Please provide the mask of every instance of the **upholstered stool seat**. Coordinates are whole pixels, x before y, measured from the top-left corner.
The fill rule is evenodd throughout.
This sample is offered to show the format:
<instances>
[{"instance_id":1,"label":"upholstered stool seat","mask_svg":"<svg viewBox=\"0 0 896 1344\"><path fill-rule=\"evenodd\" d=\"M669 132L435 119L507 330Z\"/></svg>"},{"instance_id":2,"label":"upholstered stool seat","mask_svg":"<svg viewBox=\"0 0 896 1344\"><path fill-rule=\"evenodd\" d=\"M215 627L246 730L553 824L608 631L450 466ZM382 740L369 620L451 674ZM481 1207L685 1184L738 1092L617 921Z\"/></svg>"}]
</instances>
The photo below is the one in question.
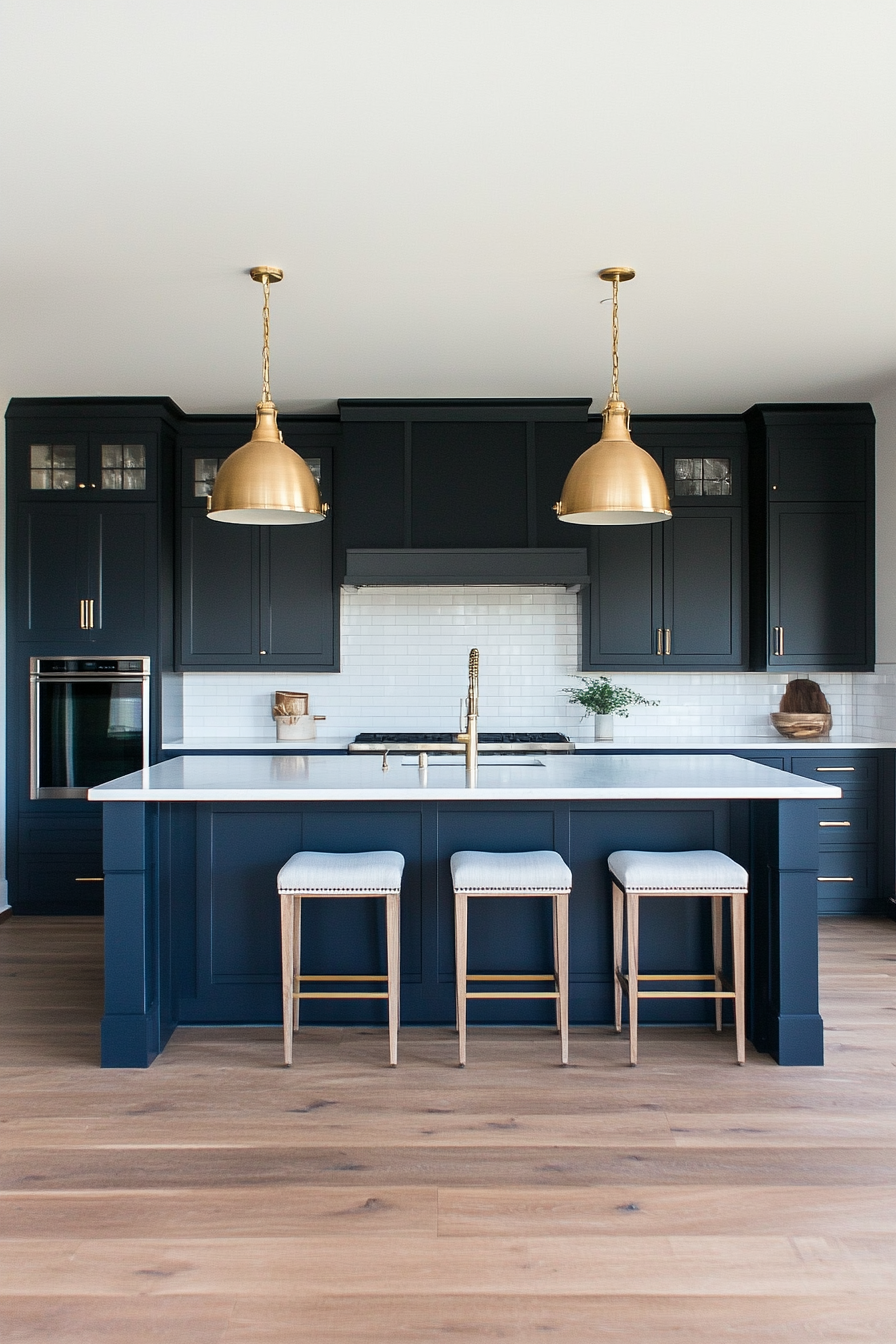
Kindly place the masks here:
<instances>
[{"instance_id":1,"label":"upholstered stool seat","mask_svg":"<svg viewBox=\"0 0 896 1344\"><path fill-rule=\"evenodd\" d=\"M466 1007L468 999L554 999L556 1008L556 1020L561 1042L561 1063L568 1063L568 905L572 882L571 871L559 855L552 851L501 853L478 851L458 851L450 858L455 907L455 960L457 995L457 1022L460 1067L466 1063ZM467 967L468 899L472 898L552 898L554 969L552 974L468 974ZM533 984L544 981L551 981L552 990L496 990L468 991L469 982Z\"/></svg>"},{"instance_id":2,"label":"upholstered stool seat","mask_svg":"<svg viewBox=\"0 0 896 1344\"><path fill-rule=\"evenodd\" d=\"M302 851L293 855L278 872L278 889L281 901L281 927L284 1060L288 1067L292 1062L293 1033L299 1026L299 1004L302 999L388 999L390 1064L396 1066L400 1002L400 890L404 864L403 854L391 850L341 854L311 851ZM387 975L301 975L300 970L301 901L308 898L366 898L385 898L386 912ZM338 991L303 991L301 985L307 983L386 983L386 992Z\"/></svg>"},{"instance_id":3,"label":"upholstered stool seat","mask_svg":"<svg viewBox=\"0 0 896 1344\"><path fill-rule=\"evenodd\" d=\"M713 850L666 852L620 850L609 855L608 863L613 879L614 987L616 1031L621 1031L623 995L629 999L630 1063L637 1064L638 1008L640 999L712 998L715 1002L716 1031L722 1031L722 1000L733 999L737 1058L739 1065L745 1063L744 980L744 933L745 899L749 884L748 872L728 856ZM711 897L712 917L713 974L690 973L644 974L639 971L639 909L641 897ZM722 938L722 900L727 897L731 903L732 975L730 981L723 973ZM713 990L641 990L642 982L700 982L713 981ZM628 938L627 973L622 970L624 920Z\"/></svg>"}]
</instances>

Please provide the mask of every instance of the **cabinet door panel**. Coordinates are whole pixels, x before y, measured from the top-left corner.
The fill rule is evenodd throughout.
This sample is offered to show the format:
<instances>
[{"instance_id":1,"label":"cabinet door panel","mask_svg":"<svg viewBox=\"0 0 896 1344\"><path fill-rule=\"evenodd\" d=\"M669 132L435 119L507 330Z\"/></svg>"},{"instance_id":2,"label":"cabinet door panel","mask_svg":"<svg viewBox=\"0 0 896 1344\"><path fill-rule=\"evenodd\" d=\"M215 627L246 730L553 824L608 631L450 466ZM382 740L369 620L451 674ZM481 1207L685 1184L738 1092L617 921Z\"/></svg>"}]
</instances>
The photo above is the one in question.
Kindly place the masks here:
<instances>
[{"instance_id":1,"label":"cabinet door panel","mask_svg":"<svg viewBox=\"0 0 896 1344\"><path fill-rule=\"evenodd\" d=\"M825 501L861 501L867 496L872 436L870 430L848 427L829 427L791 426L784 430L771 428L768 437L769 465L769 501L775 503Z\"/></svg>"},{"instance_id":2,"label":"cabinet door panel","mask_svg":"<svg viewBox=\"0 0 896 1344\"><path fill-rule=\"evenodd\" d=\"M662 623L662 550L661 525L639 525L624 527L597 527L591 540L590 553L591 584L590 589L590 625L588 645L583 651L583 666L587 669L640 667L661 667L663 659L656 652L656 630Z\"/></svg>"},{"instance_id":3,"label":"cabinet door panel","mask_svg":"<svg viewBox=\"0 0 896 1344\"><path fill-rule=\"evenodd\" d=\"M776 667L853 668L866 663L868 582L864 505L834 504L770 505L769 550L769 666ZM773 628L783 630L783 655L774 653Z\"/></svg>"},{"instance_id":4,"label":"cabinet door panel","mask_svg":"<svg viewBox=\"0 0 896 1344\"><path fill-rule=\"evenodd\" d=\"M262 542L262 592L261 596L263 665L279 666L300 664L312 666L334 667L334 604L332 584L332 531L330 521L320 523L270 528Z\"/></svg>"},{"instance_id":5,"label":"cabinet door panel","mask_svg":"<svg viewBox=\"0 0 896 1344\"><path fill-rule=\"evenodd\" d=\"M663 659L665 665L685 664L692 666L740 666L742 661L741 540L740 511L735 509L692 509L676 515L662 530L664 554L664 616L662 624L671 630L671 653Z\"/></svg>"},{"instance_id":6,"label":"cabinet door panel","mask_svg":"<svg viewBox=\"0 0 896 1344\"><path fill-rule=\"evenodd\" d=\"M436 422L417 422L412 427L411 504L411 545L417 547L526 547L528 535L526 424L522 423Z\"/></svg>"},{"instance_id":7,"label":"cabinet door panel","mask_svg":"<svg viewBox=\"0 0 896 1344\"><path fill-rule=\"evenodd\" d=\"M89 632L80 628L81 602L91 596L88 577L88 513L74 504L36 503L20 506L18 517L17 560L18 611L17 616L18 637L25 640L58 642L58 652L66 653L69 646L75 647L88 641Z\"/></svg>"},{"instance_id":8,"label":"cabinet door panel","mask_svg":"<svg viewBox=\"0 0 896 1344\"><path fill-rule=\"evenodd\" d=\"M155 646L157 619L157 552L155 536L155 507L151 505L113 505L94 507L91 511L91 595L94 599L94 627L89 633L91 643L106 645L109 652L139 655L148 654Z\"/></svg>"},{"instance_id":9,"label":"cabinet door panel","mask_svg":"<svg viewBox=\"0 0 896 1344\"><path fill-rule=\"evenodd\" d=\"M201 510L184 510L182 522L181 586L181 665L186 666L227 667L235 665L256 665L260 662L258 589L259 529L253 526L234 525L212 521Z\"/></svg>"}]
</instances>

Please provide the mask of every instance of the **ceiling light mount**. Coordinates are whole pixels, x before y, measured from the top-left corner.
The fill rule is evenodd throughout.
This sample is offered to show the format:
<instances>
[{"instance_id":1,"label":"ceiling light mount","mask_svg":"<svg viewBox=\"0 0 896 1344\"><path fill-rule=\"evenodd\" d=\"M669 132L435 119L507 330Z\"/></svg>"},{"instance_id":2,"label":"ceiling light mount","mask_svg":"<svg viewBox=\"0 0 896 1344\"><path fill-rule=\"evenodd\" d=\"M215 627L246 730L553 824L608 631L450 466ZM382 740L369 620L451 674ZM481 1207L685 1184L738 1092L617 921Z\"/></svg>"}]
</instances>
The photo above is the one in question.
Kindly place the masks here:
<instances>
[{"instance_id":1,"label":"ceiling light mount","mask_svg":"<svg viewBox=\"0 0 896 1344\"><path fill-rule=\"evenodd\" d=\"M260 283L276 283L282 281L284 277L284 273L282 269L270 266L255 266L250 269L248 273L253 280Z\"/></svg>"},{"instance_id":2,"label":"ceiling light mount","mask_svg":"<svg viewBox=\"0 0 896 1344\"><path fill-rule=\"evenodd\" d=\"M588 525L629 525L664 521L672 515L663 472L652 457L632 441L629 428L630 412L619 396L618 377L618 285L635 277L634 269L626 266L609 266L597 272L600 279L612 283L612 381L610 395L604 408L601 439L577 459L566 478L560 501L553 507L560 521Z\"/></svg>"},{"instance_id":3,"label":"ceiling light mount","mask_svg":"<svg viewBox=\"0 0 896 1344\"><path fill-rule=\"evenodd\" d=\"M262 396L256 407L256 424L249 441L226 458L218 471L208 506L208 516L216 521L258 525L283 525L323 521L329 508L321 502L317 484L306 462L284 443L277 422L277 409L271 397L269 371L269 305L270 285L283 280L283 270L270 266L255 266L248 271L251 278L262 285L264 293L263 311Z\"/></svg>"},{"instance_id":4,"label":"ceiling light mount","mask_svg":"<svg viewBox=\"0 0 896 1344\"><path fill-rule=\"evenodd\" d=\"M610 282L624 282L632 280L635 276L636 272L633 268L625 266L612 266L600 269L597 273L598 277L602 280Z\"/></svg>"}]
</instances>

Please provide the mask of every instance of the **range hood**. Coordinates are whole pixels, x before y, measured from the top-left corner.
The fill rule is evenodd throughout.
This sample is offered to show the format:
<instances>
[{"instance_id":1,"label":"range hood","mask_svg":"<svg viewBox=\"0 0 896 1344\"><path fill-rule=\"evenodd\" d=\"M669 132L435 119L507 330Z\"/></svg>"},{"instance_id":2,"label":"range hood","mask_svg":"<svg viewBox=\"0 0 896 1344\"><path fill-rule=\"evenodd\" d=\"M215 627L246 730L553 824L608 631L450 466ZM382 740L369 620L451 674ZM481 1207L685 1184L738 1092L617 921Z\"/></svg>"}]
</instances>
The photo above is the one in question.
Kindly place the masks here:
<instances>
[{"instance_id":1,"label":"range hood","mask_svg":"<svg viewBox=\"0 0 896 1344\"><path fill-rule=\"evenodd\" d=\"M392 549L347 549L344 586L350 588L381 586L492 585L561 586L574 592L590 582L586 548L396 548Z\"/></svg>"}]
</instances>

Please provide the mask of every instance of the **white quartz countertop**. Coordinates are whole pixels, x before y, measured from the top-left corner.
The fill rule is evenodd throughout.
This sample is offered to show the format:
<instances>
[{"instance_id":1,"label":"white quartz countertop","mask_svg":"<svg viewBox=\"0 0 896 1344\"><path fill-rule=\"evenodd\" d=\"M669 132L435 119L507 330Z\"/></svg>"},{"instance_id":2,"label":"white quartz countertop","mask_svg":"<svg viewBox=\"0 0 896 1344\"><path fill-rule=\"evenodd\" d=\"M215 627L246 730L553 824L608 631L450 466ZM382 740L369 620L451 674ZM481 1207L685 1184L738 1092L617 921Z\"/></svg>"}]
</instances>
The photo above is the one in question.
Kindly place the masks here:
<instances>
[{"instance_id":1,"label":"white quartz countertop","mask_svg":"<svg viewBox=\"0 0 896 1344\"><path fill-rule=\"evenodd\" d=\"M387 772L382 769L382 757L293 755L225 756L181 756L90 789L88 799L101 802L308 801L530 800L723 799L816 799L841 797L841 789L728 755L618 755L500 758L481 759L476 789L466 786L464 763L449 757L431 758L426 772L419 769L415 758L391 758Z\"/></svg>"},{"instance_id":2,"label":"white quartz countertop","mask_svg":"<svg viewBox=\"0 0 896 1344\"><path fill-rule=\"evenodd\" d=\"M703 738L686 732L676 737L670 736L643 738L627 737L618 731L611 741L576 740L576 752L614 752L635 750L658 751L664 750L721 752L750 750L787 753L796 750L817 750L822 751L894 749L896 741L877 738L832 735L814 739L790 739L771 731L738 737L730 732Z\"/></svg>"},{"instance_id":3,"label":"white quartz countertop","mask_svg":"<svg viewBox=\"0 0 896 1344\"><path fill-rule=\"evenodd\" d=\"M162 743L162 750L174 752L234 752L245 751L269 753L289 753L310 754L338 751L345 752L352 737L333 737L319 736L314 739L283 741L277 741L272 731L271 736L262 738L186 738Z\"/></svg>"}]
</instances>

